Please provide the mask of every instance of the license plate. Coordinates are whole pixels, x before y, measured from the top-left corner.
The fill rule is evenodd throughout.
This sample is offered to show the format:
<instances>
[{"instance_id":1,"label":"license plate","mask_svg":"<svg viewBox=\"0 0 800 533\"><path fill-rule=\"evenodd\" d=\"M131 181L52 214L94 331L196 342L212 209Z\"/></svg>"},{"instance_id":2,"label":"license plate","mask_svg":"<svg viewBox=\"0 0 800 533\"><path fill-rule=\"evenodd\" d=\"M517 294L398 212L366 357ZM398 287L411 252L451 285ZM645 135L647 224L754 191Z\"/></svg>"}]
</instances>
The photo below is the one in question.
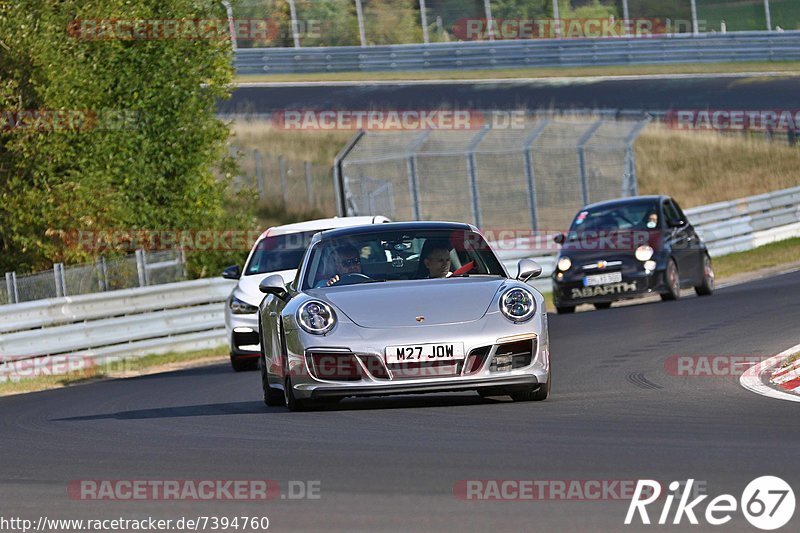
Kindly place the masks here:
<instances>
[{"instance_id":1,"label":"license plate","mask_svg":"<svg viewBox=\"0 0 800 533\"><path fill-rule=\"evenodd\" d=\"M618 283L622 281L622 276L621 272L615 272L613 273L607 273L595 275L592 275L584 277L584 286L588 287L609 284L614 283Z\"/></svg>"},{"instance_id":2,"label":"license plate","mask_svg":"<svg viewBox=\"0 0 800 533\"><path fill-rule=\"evenodd\" d=\"M393 364L411 362L424 362L437 361L460 360L465 357L463 343L446 343L444 344L428 344L414 345L392 346L387 347L385 351L386 361L387 364Z\"/></svg>"}]
</instances>

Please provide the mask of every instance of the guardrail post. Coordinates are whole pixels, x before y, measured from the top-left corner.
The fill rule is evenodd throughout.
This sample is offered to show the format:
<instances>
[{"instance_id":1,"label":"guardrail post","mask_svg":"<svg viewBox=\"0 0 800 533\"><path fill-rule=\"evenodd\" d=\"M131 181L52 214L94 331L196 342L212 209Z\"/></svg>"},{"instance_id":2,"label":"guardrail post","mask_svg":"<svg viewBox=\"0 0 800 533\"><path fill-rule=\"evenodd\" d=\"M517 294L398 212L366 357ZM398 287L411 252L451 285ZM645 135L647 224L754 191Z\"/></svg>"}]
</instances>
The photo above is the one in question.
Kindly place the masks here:
<instances>
[{"instance_id":1,"label":"guardrail post","mask_svg":"<svg viewBox=\"0 0 800 533\"><path fill-rule=\"evenodd\" d=\"M476 159L475 152L478 146L485 136L491 129L491 125L486 125L481 130L471 141L467 149L468 154L467 158L467 162L471 196L474 226L481 228L481 219L480 196L477 181Z\"/></svg>"},{"instance_id":2,"label":"guardrail post","mask_svg":"<svg viewBox=\"0 0 800 533\"><path fill-rule=\"evenodd\" d=\"M15 272L6 272L5 274L6 286L9 304L18 303L18 297L16 285L16 279Z\"/></svg>"},{"instance_id":3,"label":"guardrail post","mask_svg":"<svg viewBox=\"0 0 800 533\"><path fill-rule=\"evenodd\" d=\"M144 287L148 285L147 274L147 268L145 260L145 253L143 249L136 249L135 254L139 286Z\"/></svg>"},{"instance_id":4,"label":"guardrail post","mask_svg":"<svg viewBox=\"0 0 800 533\"><path fill-rule=\"evenodd\" d=\"M603 120L596 120L581 137L578 142L577 148L582 198L583 205L589 204L589 199L588 182L586 166L585 150L585 146L597 130L602 124Z\"/></svg>"},{"instance_id":5,"label":"guardrail post","mask_svg":"<svg viewBox=\"0 0 800 533\"><path fill-rule=\"evenodd\" d=\"M53 272L55 280L56 297L62 297L65 295L64 292L63 280L64 280L62 272L63 267L63 263L55 263L53 266Z\"/></svg>"},{"instance_id":6,"label":"guardrail post","mask_svg":"<svg viewBox=\"0 0 800 533\"><path fill-rule=\"evenodd\" d=\"M527 181L531 219L532 229L538 231L538 224L537 205L535 171L532 156L532 146L535 141L541 134L550 122L550 119L544 119L536 125L526 139L523 147L524 151L525 172Z\"/></svg>"},{"instance_id":7,"label":"guardrail post","mask_svg":"<svg viewBox=\"0 0 800 533\"><path fill-rule=\"evenodd\" d=\"M311 209L314 204L312 173L311 163L309 161L305 161L305 173L307 192L308 205Z\"/></svg>"}]
</instances>

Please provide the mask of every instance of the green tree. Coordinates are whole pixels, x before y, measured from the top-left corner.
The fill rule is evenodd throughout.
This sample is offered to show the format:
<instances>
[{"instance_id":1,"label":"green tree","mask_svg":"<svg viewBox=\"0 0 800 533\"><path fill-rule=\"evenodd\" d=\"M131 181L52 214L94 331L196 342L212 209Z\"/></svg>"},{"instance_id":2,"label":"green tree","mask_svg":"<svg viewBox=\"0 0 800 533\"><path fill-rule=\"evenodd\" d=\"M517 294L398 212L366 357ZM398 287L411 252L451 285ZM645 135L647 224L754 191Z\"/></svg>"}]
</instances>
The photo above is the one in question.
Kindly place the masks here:
<instances>
[{"instance_id":1,"label":"green tree","mask_svg":"<svg viewBox=\"0 0 800 533\"><path fill-rule=\"evenodd\" d=\"M114 38L99 40L77 37L73 21L91 19L224 19L224 8L215 0L0 0L0 114L0 124L5 116L6 128L0 128L0 269L22 270L48 268L53 261L76 262L90 259L96 252L67 244L64 238L77 232L124 228L166 229L215 227L226 219L223 206L225 183L217 178L213 168L220 161L229 132L227 125L215 118L217 100L227 96L232 75L230 43L222 38L129 40ZM85 112L83 117L97 117L98 122L81 128L19 127L13 118L32 110Z\"/></svg>"}]
</instances>

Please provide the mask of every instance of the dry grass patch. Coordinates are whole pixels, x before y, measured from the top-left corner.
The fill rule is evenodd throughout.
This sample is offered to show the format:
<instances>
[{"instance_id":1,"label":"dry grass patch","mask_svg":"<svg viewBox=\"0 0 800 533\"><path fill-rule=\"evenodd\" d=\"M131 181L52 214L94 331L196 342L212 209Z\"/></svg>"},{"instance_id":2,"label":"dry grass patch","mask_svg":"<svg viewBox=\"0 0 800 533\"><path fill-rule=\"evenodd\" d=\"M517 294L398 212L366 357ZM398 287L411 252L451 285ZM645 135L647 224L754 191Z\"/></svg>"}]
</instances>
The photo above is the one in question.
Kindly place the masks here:
<instances>
[{"instance_id":1,"label":"dry grass patch","mask_svg":"<svg viewBox=\"0 0 800 533\"><path fill-rule=\"evenodd\" d=\"M800 149L776 142L768 143L760 139L734 136L729 137L712 132L691 132L670 130L658 124L649 125L636 142L637 173L640 194L665 194L675 197L684 208L722 201L730 200L800 185Z\"/></svg>"},{"instance_id":2,"label":"dry grass patch","mask_svg":"<svg viewBox=\"0 0 800 533\"><path fill-rule=\"evenodd\" d=\"M327 73L253 75L237 76L236 83L259 82L343 81L420 80L532 78L563 77L646 75L671 74L704 74L754 72L785 72L789 74L800 72L800 62L744 62L740 63L654 65L606 66L576 68L571 67L501 69L386 72L351 72Z\"/></svg>"},{"instance_id":3,"label":"dry grass patch","mask_svg":"<svg viewBox=\"0 0 800 533\"><path fill-rule=\"evenodd\" d=\"M257 149L264 153L282 155L288 159L296 161L308 161L314 164L331 166L334 158L341 149L354 134L354 132L346 131L315 132L309 131L287 131L274 128L266 121L245 121L235 121L232 127L233 134L230 139L230 143L247 152Z\"/></svg>"}]
</instances>

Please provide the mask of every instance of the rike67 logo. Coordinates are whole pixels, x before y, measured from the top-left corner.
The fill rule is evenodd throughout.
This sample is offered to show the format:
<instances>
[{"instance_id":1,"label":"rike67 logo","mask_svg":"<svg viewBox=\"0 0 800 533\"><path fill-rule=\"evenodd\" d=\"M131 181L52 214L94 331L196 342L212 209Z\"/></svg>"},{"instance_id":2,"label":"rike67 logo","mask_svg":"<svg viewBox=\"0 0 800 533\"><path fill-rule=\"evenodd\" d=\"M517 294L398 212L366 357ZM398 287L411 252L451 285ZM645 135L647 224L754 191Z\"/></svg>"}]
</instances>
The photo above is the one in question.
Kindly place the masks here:
<instances>
[{"instance_id":1,"label":"rike67 logo","mask_svg":"<svg viewBox=\"0 0 800 533\"><path fill-rule=\"evenodd\" d=\"M700 495L690 500L694 479L689 479L685 484L674 480L669 485L669 492L664 499L664 503L656 523L660 525L668 524L672 515L671 525L679 525L684 518L692 525L699 525L698 514L708 524L716 526L728 523L739 508L750 525L762 530L775 530L787 524L792 518L795 508L795 495L790 485L780 478L772 476L762 476L751 481L744 490L739 501L731 494L723 494L715 497L706 503L705 511L701 513L701 505L709 495ZM662 493L661 484L653 480L639 480L624 522L627 526L635 522L636 515L643 524L651 524L648 506L660 500ZM677 498L678 502L673 515L672 504ZM682 493L677 492L684 486Z\"/></svg>"}]
</instances>

